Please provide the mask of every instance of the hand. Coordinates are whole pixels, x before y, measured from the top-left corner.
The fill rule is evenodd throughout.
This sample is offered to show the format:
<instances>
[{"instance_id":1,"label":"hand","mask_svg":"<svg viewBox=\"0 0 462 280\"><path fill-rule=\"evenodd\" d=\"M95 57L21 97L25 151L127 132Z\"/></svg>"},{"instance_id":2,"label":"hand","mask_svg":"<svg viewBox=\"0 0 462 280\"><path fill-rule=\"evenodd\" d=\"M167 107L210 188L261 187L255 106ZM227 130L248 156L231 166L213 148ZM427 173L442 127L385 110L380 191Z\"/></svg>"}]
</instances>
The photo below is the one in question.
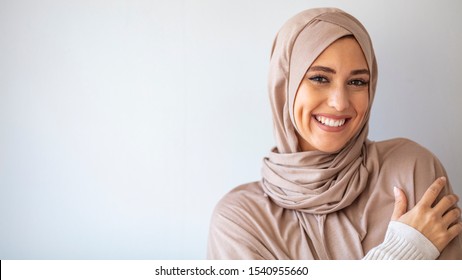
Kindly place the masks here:
<instances>
[{"instance_id":1,"label":"hand","mask_svg":"<svg viewBox=\"0 0 462 280\"><path fill-rule=\"evenodd\" d=\"M406 214L407 206L407 198L404 192L396 186L394 190L395 196L395 204L393 213L391 219L393 221L398 221L406 224L414 228L420 232L435 245L440 252L449 244L449 242L462 232L462 222L460 222L461 210L456 205L458 198L455 194L446 195L437 202L436 199L446 183L446 177L441 177L434 181L424 194L420 201Z\"/></svg>"}]
</instances>

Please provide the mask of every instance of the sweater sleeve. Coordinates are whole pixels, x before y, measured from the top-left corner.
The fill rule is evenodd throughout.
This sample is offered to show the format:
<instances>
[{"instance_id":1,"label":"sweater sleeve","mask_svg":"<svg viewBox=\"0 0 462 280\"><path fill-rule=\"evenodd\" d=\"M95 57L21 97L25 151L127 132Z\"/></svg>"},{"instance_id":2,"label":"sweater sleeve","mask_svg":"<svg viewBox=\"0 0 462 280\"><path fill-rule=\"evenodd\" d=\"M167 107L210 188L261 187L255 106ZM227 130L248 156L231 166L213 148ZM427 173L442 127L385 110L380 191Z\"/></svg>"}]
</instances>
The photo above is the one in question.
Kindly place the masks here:
<instances>
[{"instance_id":1,"label":"sweater sleeve","mask_svg":"<svg viewBox=\"0 0 462 280\"><path fill-rule=\"evenodd\" d=\"M432 260L436 259L440 253L438 250L425 236L415 229L403 223L395 221L391 221L388 227L385 237L384 242L376 247L370 250L363 259L368 260Z\"/></svg>"}]
</instances>

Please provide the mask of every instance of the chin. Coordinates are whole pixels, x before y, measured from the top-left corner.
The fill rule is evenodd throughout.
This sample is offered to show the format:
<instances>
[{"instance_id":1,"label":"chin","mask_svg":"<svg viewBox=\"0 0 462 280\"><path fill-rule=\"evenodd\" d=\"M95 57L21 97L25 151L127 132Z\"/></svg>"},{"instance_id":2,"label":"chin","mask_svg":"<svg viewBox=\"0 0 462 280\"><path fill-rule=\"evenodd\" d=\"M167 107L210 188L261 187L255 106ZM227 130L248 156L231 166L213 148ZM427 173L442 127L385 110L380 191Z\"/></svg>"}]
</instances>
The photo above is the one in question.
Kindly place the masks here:
<instances>
[{"instance_id":1,"label":"chin","mask_svg":"<svg viewBox=\"0 0 462 280\"><path fill-rule=\"evenodd\" d=\"M335 153L340 151L346 144L347 143L338 143L334 145L330 144L331 145L322 145L318 147L318 150L322 152L329 153Z\"/></svg>"},{"instance_id":2,"label":"chin","mask_svg":"<svg viewBox=\"0 0 462 280\"><path fill-rule=\"evenodd\" d=\"M332 148L328 149L330 148L324 149L319 149L319 151L326 153L335 153L340 151L343 147L343 146L339 148Z\"/></svg>"}]
</instances>

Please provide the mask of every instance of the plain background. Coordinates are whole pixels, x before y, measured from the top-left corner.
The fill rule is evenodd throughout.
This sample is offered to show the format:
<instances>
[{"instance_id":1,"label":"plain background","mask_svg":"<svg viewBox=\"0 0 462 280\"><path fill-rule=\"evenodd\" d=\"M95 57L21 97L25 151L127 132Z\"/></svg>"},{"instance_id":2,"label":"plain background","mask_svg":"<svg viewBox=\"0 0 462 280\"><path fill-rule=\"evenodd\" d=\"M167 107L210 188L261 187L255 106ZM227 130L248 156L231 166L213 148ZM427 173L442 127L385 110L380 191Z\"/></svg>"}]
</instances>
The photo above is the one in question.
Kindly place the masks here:
<instances>
[{"instance_id":1,"label":"plain background","mask_svg":"<svg viewBox=\"0 0 462 280\"><path fill-rule=\"evenodd\" d=\"M382 0L333 1L201 0L126 1L80 0L68 1L0 0L0 259L204 259L209 221L214 205L228 191L239 184L259 180L262 159L274 144L270 111L266 88L269 54L273 38L280 27L288 18L308 7L335 6L353 14L367 27L373 40L379 65L379 83L370 123L370 139L381 140L396 137L411 138L434 152L445 165L456 193L462 196L462 30L462 1Z\"/></svg>"}]
</instances>

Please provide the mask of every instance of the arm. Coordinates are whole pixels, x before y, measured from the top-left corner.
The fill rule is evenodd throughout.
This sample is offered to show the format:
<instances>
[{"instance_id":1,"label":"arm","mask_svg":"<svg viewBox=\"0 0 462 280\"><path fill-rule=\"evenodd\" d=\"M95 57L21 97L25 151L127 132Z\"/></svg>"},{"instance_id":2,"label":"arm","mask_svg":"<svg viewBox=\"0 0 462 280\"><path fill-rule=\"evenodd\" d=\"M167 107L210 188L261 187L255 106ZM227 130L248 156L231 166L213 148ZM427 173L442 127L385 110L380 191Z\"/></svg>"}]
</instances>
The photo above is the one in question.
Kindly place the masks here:
<instances>
[{"instance_id":1,"label":"arm","mask_svg":"<svg viewBox=\"0 0 462 280\"><path fill-rule=\"evenodd\" d=\"M384 242L370 250L363 259L365 260L411 260L436 259L440 253L436 247L423 235L415 229L403 223L395 221L391 221L388 227L385 237Z\"/></svg>"},{"instance_id":2,"label":"arm","mask_svg":"<svg viewBox=\"0 0 462 280\"><path fill-rule=\"evenodd\" d=\"M207 259L217 260L220 259L225 260L248 259L258 260L269 259L275 259L269 254L265 254L266 250L259 240L251 233L246 230L240 225L225 215L226 213L220 213L218 208L215 212L212 218L207 247Z\"/></svg>"},{"instance_id":3,"label":"arm","mask_svg":"<svg viewBox=\"0 0 462 280\"><path fill-rule=\"evenodd\" d=\"M213 212L210 225L207 248L207 259L225 259L229 260L244 259L260 260L269 259L277 259L263 242L261 234L258 231L258 220L266 221L263 217L257 218L259 212L258 208L262 203L261 199L262 195L258 192L259 188L254 185L246 185L234 189L223 197L216 206Z\"/></svg>"}]
</instances>

